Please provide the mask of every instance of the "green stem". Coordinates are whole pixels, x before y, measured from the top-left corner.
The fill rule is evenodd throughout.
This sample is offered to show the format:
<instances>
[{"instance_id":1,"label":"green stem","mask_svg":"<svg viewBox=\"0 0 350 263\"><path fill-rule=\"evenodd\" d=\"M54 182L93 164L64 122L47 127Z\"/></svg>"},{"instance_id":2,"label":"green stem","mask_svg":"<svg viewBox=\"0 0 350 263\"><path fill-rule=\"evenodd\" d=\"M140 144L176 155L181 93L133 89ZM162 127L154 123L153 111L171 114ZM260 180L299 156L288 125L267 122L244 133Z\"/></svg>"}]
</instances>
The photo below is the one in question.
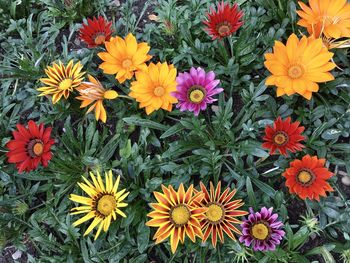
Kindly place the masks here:
<instances>
[{"instance_id":1,"label":"green stem","mask_svg":"<svg viewBox=\"0 0 350 263\"><path fill-rule=\"evenodd\" d=\"M133 101L134 99L126 95L118 95L118 97L128 99Z\"/></svg>"}]
</instances>

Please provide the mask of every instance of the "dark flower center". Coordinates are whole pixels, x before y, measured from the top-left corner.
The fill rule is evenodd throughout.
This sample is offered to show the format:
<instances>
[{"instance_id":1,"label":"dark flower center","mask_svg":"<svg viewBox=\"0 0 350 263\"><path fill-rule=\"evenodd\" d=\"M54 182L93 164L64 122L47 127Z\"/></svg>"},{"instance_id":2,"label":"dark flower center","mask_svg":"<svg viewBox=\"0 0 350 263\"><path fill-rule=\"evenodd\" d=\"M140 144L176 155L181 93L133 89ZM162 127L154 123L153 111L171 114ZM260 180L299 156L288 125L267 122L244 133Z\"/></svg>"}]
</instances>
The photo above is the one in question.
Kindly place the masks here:
<instances>
[{"instance_id":1,"label":"dark flower center","mask_svg":"<svg viewBox=\"0 0 350 263\"><path fill-rule=\"evenodd\" d=\"M43 142L39 139L32 139L28 144L27 149L29 154L31 158L39 157L43 154L44 146Z\"/></svg>"},{"instance_id":2,"label":"dark flower center","mask_svg":"<svg viewBox=\"0 0 350 263\"><path fill-rule=\"evenodd\" d=\"M260 240L265 240L269 237L271 233L271 229L268 224L269 223L262 221L260 221L253 225L250 231L253 238Z\"/></svg>"},{"instance_id":3,"label":"dark flower center","mask_svg":"<svg viewBox=\"0 0 350 263\"><path fill-rule=\"evenodd\" d=\"M190 211L186 205L182 204L172 207L169 213L170 217L170 221L177 227L179 227L183 226L187 224L190 218Z\"/></svg>"},{"instance_id":4,"label":"dark flower center","mask_svg":"<svg viewBox=\"0 0 350 263\"><path fill-rule=\"evenodd\" d=\"M94 41L96 45L100 45L104 43L105 41L105 35L100 33L98 34L94 37Z\"/></svg>"},{"instance_id":5,"label":"dark flower center","mask_svg":"<svg viewBox=\"0 0 350 263\"><path fill-rule=\"evenodd\" d=\"M307 169L301 169L298 173L296 178L297 182L303 186L309 186L313 183L316 178L314 174L311 170Z\"/></svg>"},{"instance_id":6,"label":"dark flower center","mask_svg":"<svg viewBox=\"0 0 350 263\"><path fill-rule=\"evenodd\" d=\"M278 146L283 146L287 144L289 140L289 138L288 134L282 131L280 131L276 132L273 136L273 142Z\"/></svg>"},{"instance_id":7,"label":"dark flower center","mask_svg":"<svg viewBox=\"0 0 350 263\"><path fill-rule=\"evenodd\" d=\"M206 91L203 87L198 85L194 85L188 90L187 94L188 100L192 102L193 103L197 104L201 103L204 100L206 95Z\"/></svg>"},{"instance_id":8,"label":"dark flower center","mask_svg":"<svg viewBox=\"0 0 350 263\"><path fill-rule=\"evenodd\" d=\"M216 29L219 35L221 36L225 36L229 35L232 28L231 24L229 22L225 21L224 22L218 23L216 27Z\"/></svg>"}]
</instances>

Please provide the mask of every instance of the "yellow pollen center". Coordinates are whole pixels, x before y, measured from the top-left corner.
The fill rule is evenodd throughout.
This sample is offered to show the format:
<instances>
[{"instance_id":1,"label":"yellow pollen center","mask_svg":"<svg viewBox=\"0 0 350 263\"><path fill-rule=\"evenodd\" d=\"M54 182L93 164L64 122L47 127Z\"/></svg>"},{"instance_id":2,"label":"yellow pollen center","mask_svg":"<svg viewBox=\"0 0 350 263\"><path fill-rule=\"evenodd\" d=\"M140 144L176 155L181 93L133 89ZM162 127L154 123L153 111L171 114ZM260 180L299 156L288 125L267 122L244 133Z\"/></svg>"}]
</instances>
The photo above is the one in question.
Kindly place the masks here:
<instances>
[{"instance_id":1,"label":"yellow pollen center","mask_svg":"<svg viewBox=\"0 0 350 263\"><path fill-rule=\"evenodd\" d=\"M206 216L210 221L215 222L219 221L223 216L223 209L219 206L215 204L210 204L206 213Z\"/></svg>"},{"instance_id":2,"label":"yellow pollen center","mask_svg":"<svg viewBox=\"0 0 350 263\"><path fill-rule=\"evenodd\" d=\"M186 205L180 205L176 207L170 212L170 216L172 220L176 225L181 226L187 224L187 223L190 218L190 213Z\"/></svg>"},{"instance_id":3,"label":"yellow pollen center","mask_svg":"<svg viewBox=\"0 0 350 263\"><path fill-rule=\"evenodd\" d=\"M160 97L164 95L165 93L165 89L161 86L159 86L155 88L154 91L154 95L158 97Z\"/></svg>"},{"instance_id":4,"label":"yellow pollen center","mask_svg":"<svg viewBox=\"0 0 350 263\"><path fill-rule=\"evenodd\" d=\"M43 150L44 148L42 143L40 142L36 143L35 143L32 150L33 150L33 153L37 156L41 156L43 152Z\"/></svg>"},{"instance_id":5,"label":"yellow pollen center","mask_svg":"<svg viewBox=\"0 0 350 263\"><path fill-rule=\"evenodd\" d=\"M191 91L189 95L191 102L198 103L202 102L202 99L203 101L205 95L203 91L198 89L196 90Z\"/></svg>"},{"instance_id":6,"label":"yellow pollen center","mask_svg":"<svg viewBox=\"0 0 350 263\"><path fill-rule=\"evenodd\" d=\"M251 232L253 236L255 239L264 240L268 237L269 233L269 229L268 228L265 224L260 223L253 225Z\"/></svg>"},{"instance_id":7,"label":"yellow pollen center","mask_svg":"<svg viewBox=\"0 0 350 263\"><path fill-rule=\"evenodd\" d=\"M67 90L67 89L71 88L73 81L70 79L64 79L64 80L60 82L59 87L59 89L63 90Z\"/></svg>"},{"instance_id":8,"label":"yellow pollen center","mask_svg":"<svg viewBox=\"0 0 350 263\"><path fill-rule=\"evenodd\" d=\"M104 43L105 41L105 35L101 34L99 35L97 35L94 41L96 45L100 45Z\"/></svg>"},{"instance_id":9,"label":"yellow pollen center","mask_svg":"<svg viewBox=\"0 0 350 263\"><path fill-rule=\"evenodd\" d=\"M296 177L298 177L298 181L302 183L303 184L307 184L312 180L312 176L310 172L306 171L302 170L304 171L299 172L298 176Z\"/></svg>"},{"instance_id":10,"label":"yellow pollen center","mask_svg":"<svg viewBox=\"0 0 350 263\"><path fill-rule=\"evenodd\" d=\"M273 138L274 143L278 145L279 146L283 145L284 144L288 141L288 136L286 134L279 132L275 134Z\"/></svg>"},{"instance_id":11,"label":"yellow pollen center","mask_svg":"<svg viewBox=\"0 0 350 263\"><path fill-rule=\"evenodd\" d=\"M124 61L123 59L122 66L124 68L128 68L132 66L132 61L129 59L125 59Z\"/></svg>"},{"instance_id":12,"label":"yellow pollen center","mask_svg":"<svg viewBox=\"0 0 350 263\"><path fill-rule=\"evenodd\" d=\"M289 77L293 79L297 79L301 77L304 73L304 70L302 66L298 65L291 65L293 66L289 67L288 72Z\"/></svg>"},{"instance_id":13,"label":"yellow pollen center","mask_svg":"<svg viewBox=\"0 0 350 263\"><path fill-rule=\"evenodd\" d=\"M116 208L116 200L114 196L110 195L104 195L98 200L97 209L100 214L107 216Z\"/></svg>"}]
</instances>

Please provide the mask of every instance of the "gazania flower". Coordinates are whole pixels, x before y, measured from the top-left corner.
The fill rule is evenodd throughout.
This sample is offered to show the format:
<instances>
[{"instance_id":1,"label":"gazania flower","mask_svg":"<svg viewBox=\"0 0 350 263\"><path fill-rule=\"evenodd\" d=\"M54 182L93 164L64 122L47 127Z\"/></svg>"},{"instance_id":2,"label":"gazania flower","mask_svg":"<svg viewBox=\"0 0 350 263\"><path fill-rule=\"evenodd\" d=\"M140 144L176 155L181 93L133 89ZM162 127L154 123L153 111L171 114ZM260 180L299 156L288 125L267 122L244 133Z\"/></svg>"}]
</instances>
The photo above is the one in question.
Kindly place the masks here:
<instances>
[{"instance_id":1,"label":"gazania flower","mask_svg":"<svg viewBox=\"0 0 350 263\"><path fill-rule=\"evenodd\" d=\"M130 194L124 189L118 191L120 179L119 175L114 183L113 178L112 171L107 172L105 172L105 184L103 181L99 172L97 172L97 177L90 171L90 175L92 182L84 177L82 177L85 183L78 183L79 187L89 196L87 197L71 194L69 199L75 202L83 204L83 206L79 206L71 209L71 215L80 214L86 214L81 218L74 222L72 226L77 226L86 221L93 219L93 221L85 231L84 236L90 233L94 228L98 226L96 234L94 239L96 240L103 228L104 233L108 231L111 221L116 219L118 214L123 217L127 216L119 209L126 206L129 204L121 202Z\"/></svg>"},{"instance_id":2,"label":"gazania flower","mask_svg":"<svg viewBox=\"0 0 350 263\"><path fill-rule=\"evenodd\" d=\"M270 155L274 154L277 149L282 155L287 156L287 150L294 153L301 150L305 147L299 142L304 140L306 138L300 134L306 129L302 126L299 126L301 122L295 121L297 122L291 122L291 118L289 117L283 121L280 116L275 121L273 127L267 125L265 128L265 132L264 141L267 141L262 144L263 148L270 149Z\"/></svg>"},{"instance_id":3,"label":"gazania flower","mask_svg":"<svg viewBox=\"0 0 350 263\"><path fill-rule=\"evenodd\" d=\"M150 48L147 43L143 42L141 43L137 43L136 39L130 32L124 40L119 37L113 37L108 41L105 42L105 46L108 52L101 52L97 54L104 62L99 66L105 74L116 74L116 79L121 83L128 79L131 79L133 76L135 71L142 70L146 68L145 62L151 59L152 56L148 55Z\"/></svg>"},{"instance_id":4,"label":"gazania flower","mask_svg":"<svg viewBox=\"0 0 350 263\"><path fill-rule=\"evenodd\" d=\"M267 78L266 85L273 85L277 86L277 96L281 96L285 94L289 96L295 93L297 93L310 100L312 96L312 92L316 92L320 89L318 83L334 80L333 75L328 72L337 66L329 60L335 55L329 51L323 46L322 39L315 39L312 37L303 36L300 41L294 33L288 39L286 46L279 41L275 41L274 52L272 53L265 54L265 65L272 75Z\"/></svg>"},{"instance_id":5,"label":"gazania flower","mask_svg":"<svg viewBox=\"0 0 350 263\"><path fill-rule=\"evenodd\" d=\"M199 192L194 195L193 186L192 184L186 192L182 183L176 193L172 186L166 187L162 185L163 193L158 192L154 192L154 195L158 203L151 203L150 205L154 210L147 215L152 218L152 219L146 223L147 226L154 227L158 227L158 229L154 236L157 244L161 242L170 236L170 241L172 253L175 253L179 242L184 243L186 234L194 243L197 236L201 238L203 237L199 221L200 216L206 212L207 208L196 207L195 204L200 202L203 197L203 193Z\"/></svg>"},{"instance_id":6,"label":"gazania flower","mask_svg":"<svg viewBox=\"0 0 350 263\"><path fill-rule=\"evenodd\" d=\"M46 67L45 72L48 78L41 78L40 81L48 86L42 87L37 90L43 92L38 96L52 95L52 100L53 104L57 103L63 95L67 99L72 91L80 85L83 79L85 72L81 72L83 67L79 61L73 65L73 60L71 60L67 66L63 65L59 60L59 64L53 63L53 67Z\"/></svg>"},{"instance_id":7,"label":"gazania flower","mask_svg":"<svg viewBox=\"0 0 350 263\"><path fill-rule=\"evenodd\" d=\"M80 28L79 35L81 40L82 40L87 44L89 48L93 48L95 47L103 44L110 39L112 32L111 28L112 22L109 22L105 20L102 16L97 17L99 18L94 17L93 19L88 18L87 20L87 24L83 24L82 28Z\"/></svg>"},{"instance_id":8,"label":"gazania flower","mask_svg":"<svg viewBox=\"0 0 350 263\"><path fill-rule=\"evenodd\" d=\"M198 207L207 207L208 209L203 218L200 222L202 230L204 234L203 238L203 242L205 242L211 234L212 245L216 248L217 238L217 234L222 244L224 241L224 232L233 240L235 240L235 237L232 232L234 232L239 235L243 234L233 225L236 224L241 224L242 222L235 217L247 215L247 212L237 209L244 205L241 199L233 200L236 190L230 191L230 188L226 188L224 192L221 193L221 182L219 182L215 190L212 183L210 181L210 194L202 182L200 184L201 191L204 193L204 197Z\"/></svg>"},{"instance_id":9,"label":"gazania flower","mask_svg":"<svg viewBox=\"0 0 350 263\"><path fill-rule=\"evenodd\" d=\"M189 72L180 73L176 80L178 84L176 92L172 93L179 101L176 108L180 108L181 112L187 110L193 112L197 117L201 109L204 110L207 108L207 104L210 104L218 99L213 98L214 95L218 94L224 90L221 88L217 88L220 81L215 78L215 73L211 71L207 73L199 67L197 69L192 67Z\"/></svg>"},{"instance_id":10,"label":"gazania flower","mask_svg":"<svg viewBox=\"0 0 350 263\"><path fill-rule=\"evenodd\" d=\"M52 127L44 128L44 124L41 124L38 127L34 121L30 120L28 123L28 128L26 128L20 124L17 124L17 131L13 131L13 135L14 139L8 142L6 146L9 150L6 154L8 158L8 163L15 163L20 174L24 171L28 172L37 168L40 163L45 167L47 166L52 157L50 150L52 145L54 144L54 140L50 138Z\"/></svg>"},{"instance_id":11,"label":"gazania flower","mask_svg":"<svg viewBox=\"0 0 350 263\"><path fill-rule=\"evenodd\" d=\"M81 95L75 98L82 101L80 108L84 108L91 104L93 104L89 108L87 112L88 113L95 109L95 116L96 120L100 120L105 123L107 118L106 111L103 105L103 99L114 99L118 97L118 92L111 90L105 90L101 83L91 75L88 75L89 82L83 82L77 89Z\"/></svg>"},{"instance_id":12,"label":"gazania flower","mask_svg":"<svg viewBox=\"0 0 350 263\"><path fill-rule=\"evenodd\" d=\"M217 4L217 12L212 8L210 8L211 13L207 13L207 20L202 22L209 27L205 28L205 29L214 41L216 39L221 39L227 36L231 35L239 29L243 24L241 20L243 16L243 11L238 11L238 6L239 5L235 4L231 7L229 3L225 3L223 1Z\"/></svg>"},{"instance_id":13,"label":"gazania flower","mask_svg":"<svg viewBox=\"0 0 350 263\"><path fill-rule=\"evenodd\" d=\"M276 246L279 245L286 232L280 229L283 227L283 223L278 220L278 214L272 214L273 209L272 207L268 209L265 207L263 207L260 212L254 212L252 208L249 209L250 213L247 220L245 220L241 226L243 235L238 239L247 246L252 246L255 251L271 251L275 250Z\"/></svg>"},{"instance_id":14,"label":"gazania flower","mask_svg":"<svg viewBox=\"0 0 350 263\"><path fill-rule=\"evenodd\" d=\"M350 4L345 0L309 0L309 6L300 1L298 2L302 10L298 10L297 13L302 18L298 21L298 25L307 28L308 32L318 38L323 34L329 38L335 38L350 37Z\"/></svg>"},{"instance_id":15,"label":"gazania flower","mask_svg":"<svg viewBox=\"0 0 350 263\"><path fill-rule=\"evenodd\" d=\"M290 167L282 174L286 179L286 185L289 189L290 193L294 193L298 195L301 199L305 200L306 198L319 200L321 196L326 196L326 191L333 191L333 189L326 180L333 176L333 173L324 167L326 159L319 159L315 156L306 155L300 160L295 160L290 163Z\"/></svg>"},{"instance_id":16,"label":"gazania flower","mask_svg":"<svg viewBox=\"0 0 350 263\"><path fill-rule=\"evenodd\" d=\"M147 115L151 114L152 112L161 108L168 111L172 111L172 104L177 102L177 99L170 94L176 90L176 75L177 71L172 64L168 65L166 62L162 63L158 63L156 64L152 63L142 71L136 72L136 81L132 82L131 85L129 96L135 99L140 103L139 108L145 108Z\"/></svg>"}]
</instances>

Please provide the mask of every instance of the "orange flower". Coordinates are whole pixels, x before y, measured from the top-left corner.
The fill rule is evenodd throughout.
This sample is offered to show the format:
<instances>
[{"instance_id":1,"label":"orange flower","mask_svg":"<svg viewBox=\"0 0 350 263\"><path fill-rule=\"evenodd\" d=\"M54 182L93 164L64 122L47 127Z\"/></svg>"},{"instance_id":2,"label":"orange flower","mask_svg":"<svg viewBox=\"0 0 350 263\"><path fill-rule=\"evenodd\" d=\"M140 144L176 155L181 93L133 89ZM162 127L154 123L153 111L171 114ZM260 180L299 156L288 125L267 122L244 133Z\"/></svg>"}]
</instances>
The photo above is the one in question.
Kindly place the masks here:
<instances>
[{"instance_id":1,"label":"orange flower","mask_svg":"<svg viewBox=\"0 0 350 263\"><path fill-rule=\"evenodd\" d=\"M333 189L326 180L333 176L334 174L324 167L326 159L319 159L315 156L306 155L300 160L295 160L290 163L290 167L282 174L286 179L286 185L289 189L290 193L294 193L298 195L301 199L305 200L306 198L320 200L319 196L326 196L326 191L333 191Z\"/></svg>"},{"instance_id":2,"label":"orange flower","mask_svg":"<svg viewBox=\"0 0 350 263\"><path fill-rule=\"evenodd\" d=\"M273 74L266 79L266 85L273 85L277 86L277 96L288 95L288 96L297 93L310 100L313 92L316 92L320 89L318 83L334 80L333 76L329 71L335 68L337 66L330 61L334 54L328 51L326 47L323 46L322 39L316 39L304 36L299 40L295 34L292 34L285 45L277 40L273 49L273 53L269 53L265 54L266 60L264 64L268 70Z\"/></svg>"},{"instance_id":3,"label":"orange flower","mask_svg":"<svg viewBox=\"0 0 350 263\"><path fill-rule=\"evenodd\" d=\"M211 234L211 241L213 246L216 247L217 239L217 234L222 244L224 241L224 236L223 232L225 232L231 240L236 240L234 235L233 235L232 231L239 235L243 234L233 225L243 223L235 217L247 215L249 213L245 211L239 210L237 209L245 204L240 200L242 199L232 200L236 192L236 188L231 191L230 192L230 188L226 188L224 192L221 193L221 182L219 182L215 190L212 183L210 181L210 194L202 182L200 182L200 186L201 190L204 194L204 198L202 200L198 205L200 207L207 207L208 210L202 218L201 222L200 222L202 230L204 234L203 238L203 242L205 242Z\"/></svg>"},{"instance_id":4,"label":"orange flower","mask_svg":"<svg viewBox=\"0 0 350 263\"><path fill-rule=\"evenodd\" d=\"M99 67L107 74L116 74L116 79L121 83L128 79L131 79L133 76L135 71L144 69L146 66L145 62L151 59L152 56L148 55L150 48L147 43L143 42L141 43L137 43L136 39L131 33L126 36L125 40L119 37L113 37L108 41L105 42L105 46L108 52L101 52L97 55L104 61Z\"/></svg>"},{"instance_id":5,"label":"orange flower","mask_svg":"<svg viewBox=\"0 0 350 263\"><path fill-rule=\"evenodd\" d=\"M297 13L301 18L297 24L301 26L307 28L308 32L318 38L323 34L328 38L335 38L350 37L350 3L347 2L347 0L309 0L309 6L300 1L298 2L302 10L298 10Z\"/></svg>"},{"instance_id":6,"label":"orange flower","mask_svg":"<svg viewBox=\"0 0 350 263\"><path fill-rule=\"evenodd\" d=\"M172 253L175 253L179 242L184 243L185 237L186 235L195 243L196 236L203 237L199 221L199 217L207 211L207 208L196 207L195 203L199 203L203 197L203 193L199 192L194 194L193 185L190 186L186 192L182 183L176 193L172 186L166 187L162 185L163 193L158 192L154 192L154 195L158 202L149 205L155 210L148 214L152 219L146 223L147 226L154 227L158 227L158 229L154 236L157 244L161 242L170 236L170 241Z\"/></svg>"},{"instance_id":7,"label":"orange flower","mask_svg":"<svg viewBox=\"0 0 350 263\"><path fill-rule=\"evenodd\" d=\"M90 82L83 82L77 89L81 95L75 98L82 101L80 108L84 108L92 104L86 113L88 113L95 109L95 116L96 120L100 120L105 123L107 118L106 110L103 105L103 99L114 99L118 97L118 93L113 90L105 90L101 83L91 75L88 76Z\"/></svg>"}]
</instances>

